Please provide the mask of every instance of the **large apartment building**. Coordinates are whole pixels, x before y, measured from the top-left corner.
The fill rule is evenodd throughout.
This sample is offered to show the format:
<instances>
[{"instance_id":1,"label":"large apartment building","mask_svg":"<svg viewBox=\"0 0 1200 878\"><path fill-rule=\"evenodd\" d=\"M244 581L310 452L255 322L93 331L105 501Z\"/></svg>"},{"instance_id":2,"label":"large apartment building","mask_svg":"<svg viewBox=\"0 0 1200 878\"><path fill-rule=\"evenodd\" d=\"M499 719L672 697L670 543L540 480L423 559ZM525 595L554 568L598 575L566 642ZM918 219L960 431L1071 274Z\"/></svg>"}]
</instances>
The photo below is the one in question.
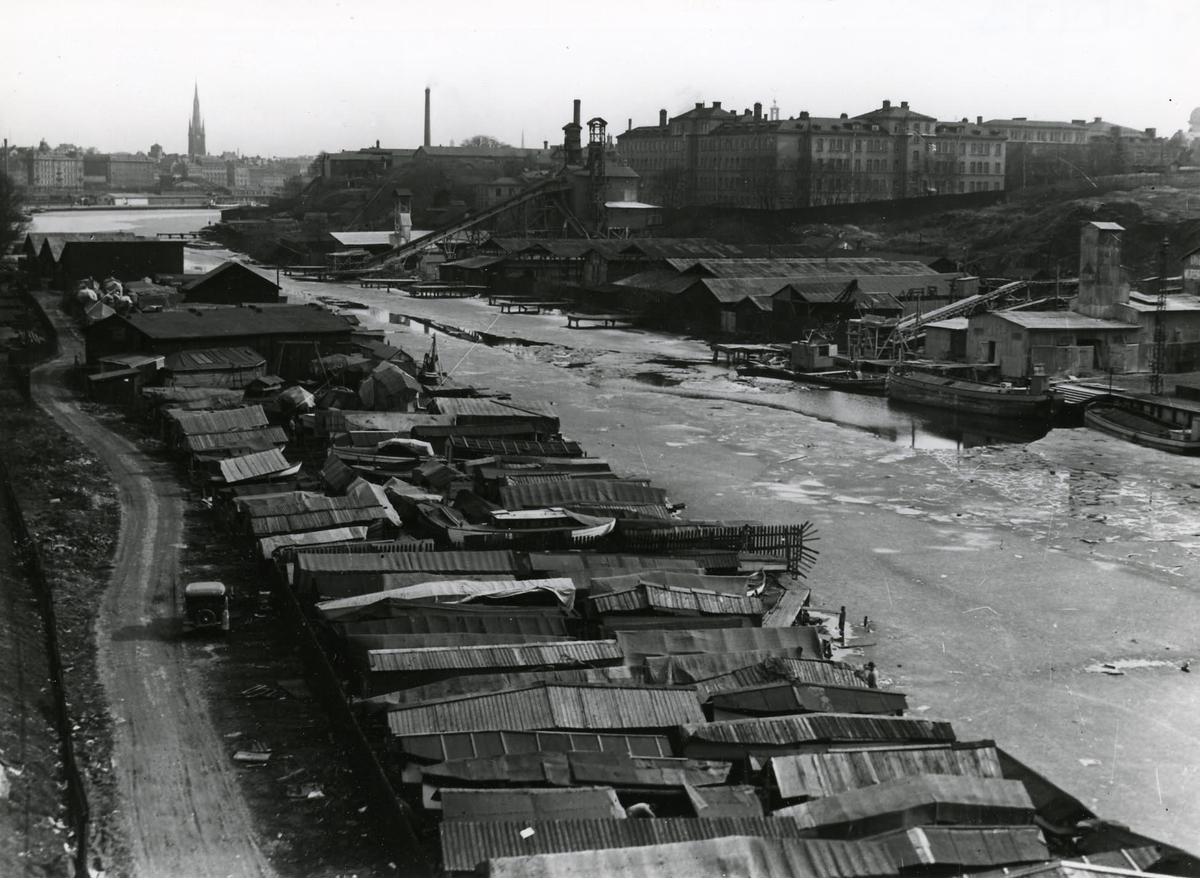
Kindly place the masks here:
<instances>
[{"instance_id":1,"label":"large apartment building","mask_svg":"<svg viewBox=\"0 0 1200 878\"><path fill-rule=\"evenodd\" d=\"M632 128L617 137L622 157L641 175L646 197L668 206L706 204L769 209L886 200L924 195L992 191L1004 189L1005 133L993 126L967 122L946 123L913 111L905 101L896 106L885 100L880 108L857 116L815 117L804 111L797 117L781 119L776 107L764 115L761 103L739 114L724 109L715 101L710 108L702 103L671 119L663 109L658 125Z\"/></svg>"},{"instance_id":2,"label":"large apartment building","mask_svg":"<svg viewBox=\"0 0 1200 878\"><path fill-rule=\"evenodd\" d=\"M1071 177L1117 174L1160 168L1165 164L1165 140L1152 128L1141 130L1114 124L1096 116L1091 122L1081 119L1066 121L1040 121L1016 116L1015 118L989 120L986 125L1005 131L1009 145L1007 189L1044 184Z\"/></svg>"}]
</instances>

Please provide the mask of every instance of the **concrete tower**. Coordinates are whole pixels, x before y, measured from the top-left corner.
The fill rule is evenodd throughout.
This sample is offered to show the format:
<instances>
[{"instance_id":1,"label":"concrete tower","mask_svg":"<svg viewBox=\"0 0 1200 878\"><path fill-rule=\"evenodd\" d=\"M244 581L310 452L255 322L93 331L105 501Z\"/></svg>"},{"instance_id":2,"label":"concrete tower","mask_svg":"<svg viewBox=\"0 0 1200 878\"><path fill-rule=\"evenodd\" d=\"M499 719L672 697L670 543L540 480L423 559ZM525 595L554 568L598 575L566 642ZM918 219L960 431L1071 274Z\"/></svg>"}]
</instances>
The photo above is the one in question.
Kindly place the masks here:
<instances>
[{"instance_id":1,"label":"concrete tower","mask_svg":"<svg viewBox=\"0 0 1200 878\"><path fill-rule=\"evenodd\" d=\"M188 156L202 156L206 154L205 132L204 125L201 115L198 94L198 83L195 88L192 115L188 129Z\"/></svg>"}]
</instances>

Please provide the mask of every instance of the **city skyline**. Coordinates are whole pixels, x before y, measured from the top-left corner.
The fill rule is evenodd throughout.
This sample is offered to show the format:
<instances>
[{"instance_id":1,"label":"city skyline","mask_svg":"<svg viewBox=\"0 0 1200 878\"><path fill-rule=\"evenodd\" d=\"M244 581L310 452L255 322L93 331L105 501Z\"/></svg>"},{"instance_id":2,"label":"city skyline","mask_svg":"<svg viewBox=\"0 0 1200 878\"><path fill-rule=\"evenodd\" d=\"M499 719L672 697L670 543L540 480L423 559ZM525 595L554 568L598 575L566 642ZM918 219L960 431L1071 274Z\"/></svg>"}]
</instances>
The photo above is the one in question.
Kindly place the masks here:
<instances>
[{"instance_id":1,"label":"city skyline","mask_svg":"<svg viewBox=\"0 0 1200 878\"><path fill-rule=\"evenodd\" d=\"M1200 96L1190 92L1189 38L1200 24L1200 6L1183 0L1150 0L1135 15L1114 0L1066 0L1051 7L1020 0L990 11L937 0L900 4L879 0L782 2L753 0L730 7L715 2L607 3L599 27L588 14L545 4L523 8L520 16L469 0L452 19L430 9L403 9L372 0L344 4L318 16L311 0L237 6L214 0L204 16L139 0L117 0L102 7L70 0L50 0L34 8L15 7L6 18L23 37L0 57L0 73L9 86L0 97L0 133L13 145L69 142L106 152L145 151L156 141L169 153L184 153L194 87L200 85L209 152L272 156L308 155L375 144L412 149L423 141L424 87L432 88L432 143L446 145L480 133L528 147L559 143L575 97L582 100L584 118L603 115L611 133L656 122L661 108L673 116L704 100L732 109L777 103L782 117L866 113L888 99L942 120L963 118L1103 119L1168 137L1184 127Z\"/></svg>"}]
</instances>

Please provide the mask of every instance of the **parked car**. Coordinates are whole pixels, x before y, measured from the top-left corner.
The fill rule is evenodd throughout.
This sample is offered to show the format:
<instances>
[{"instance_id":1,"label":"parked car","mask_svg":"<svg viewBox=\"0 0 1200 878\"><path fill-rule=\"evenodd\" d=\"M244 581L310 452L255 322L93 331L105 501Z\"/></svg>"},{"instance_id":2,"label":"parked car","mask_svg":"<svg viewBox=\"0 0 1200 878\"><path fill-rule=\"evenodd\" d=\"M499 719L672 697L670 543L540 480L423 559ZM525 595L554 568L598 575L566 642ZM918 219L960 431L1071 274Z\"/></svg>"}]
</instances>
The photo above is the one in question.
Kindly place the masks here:
<instances>
[{"instance_id":1,"label":"parked car","mask_svg":"<svg viewBox=\"0 0 1200 878\"><path fill-rule=\"evenodd\" d=\"M209 628L216 628L227 633L230 629L229 596L226 586L222 582L211 581L209 582L196 582L186 585L184 592L185 610L184 631L190 631Z\"/></svg>"}]
</instances>

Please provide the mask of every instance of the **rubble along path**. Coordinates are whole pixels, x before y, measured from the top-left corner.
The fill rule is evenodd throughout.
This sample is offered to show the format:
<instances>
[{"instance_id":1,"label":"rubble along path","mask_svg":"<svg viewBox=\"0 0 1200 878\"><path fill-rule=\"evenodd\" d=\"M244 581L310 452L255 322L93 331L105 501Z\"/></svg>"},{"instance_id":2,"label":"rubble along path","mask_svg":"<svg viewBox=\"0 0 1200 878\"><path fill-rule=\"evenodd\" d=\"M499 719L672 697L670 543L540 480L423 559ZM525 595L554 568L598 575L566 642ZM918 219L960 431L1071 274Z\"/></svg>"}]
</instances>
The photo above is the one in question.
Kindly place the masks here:
<instances>
[{"instance_id":1,"label":"rubble along path","mask_svg":"<svg viewBox=\"0 0 1200 878\"><path fill-rule=\"evenodd\" d=\"M110 819L130 848L130 875L151 878L165 876L263 878L276 874L253 836L253 819L238 787L235 768L210 719L201 676L179 636L182 601L176 574L183 535L182 494L173 473L122 437L108 430L83 411L65 382L74 361L83 359L83 344L70 322L59 312L55 294L37 296L59 332L59 357L33 370L33 396L55 420L90 446L112 471L121 501L121 526L111 579L95 625L98 667L113 723L113 766L120 808Z\"/></svg>"}]
</instances>

